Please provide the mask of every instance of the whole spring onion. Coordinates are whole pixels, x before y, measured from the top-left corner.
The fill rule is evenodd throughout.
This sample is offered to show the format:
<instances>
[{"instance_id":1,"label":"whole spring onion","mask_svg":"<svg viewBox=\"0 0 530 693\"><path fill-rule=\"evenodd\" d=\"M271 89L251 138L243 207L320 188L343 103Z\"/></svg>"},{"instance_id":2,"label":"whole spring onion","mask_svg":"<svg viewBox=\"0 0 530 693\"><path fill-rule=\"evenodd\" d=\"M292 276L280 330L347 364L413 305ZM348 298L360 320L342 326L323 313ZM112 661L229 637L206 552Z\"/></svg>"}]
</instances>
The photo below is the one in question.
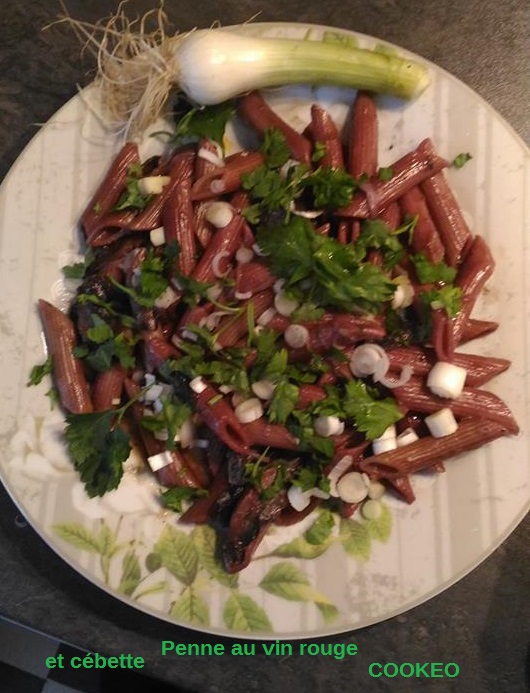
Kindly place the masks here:
<instances>
[{"instance_id":1,"label":"whole spring onion","mask_svg":"<svg viewBox=\"0 0 530 693\"><path fill-rule=\"evenodd\" d=\"M301 39L251 37L238 28L197 30L181 35L166 34L167 18L161 7L131 23L121 10L104 25L93 26L67 17L60 19L71 24L97 57L98 71L96 82L100 86L103 117L111 124L124 127L126 133L137 134L161 116L171 91L181 91L193 104L204 105L217 104L253 89L295 84L343 86L389 94L405 99L415 98L427 87L429 78L426 66L390 53L352 47L343 43ZM154 18L155 24L153 32L148 29Z\"/></svg>"}]
</instances>

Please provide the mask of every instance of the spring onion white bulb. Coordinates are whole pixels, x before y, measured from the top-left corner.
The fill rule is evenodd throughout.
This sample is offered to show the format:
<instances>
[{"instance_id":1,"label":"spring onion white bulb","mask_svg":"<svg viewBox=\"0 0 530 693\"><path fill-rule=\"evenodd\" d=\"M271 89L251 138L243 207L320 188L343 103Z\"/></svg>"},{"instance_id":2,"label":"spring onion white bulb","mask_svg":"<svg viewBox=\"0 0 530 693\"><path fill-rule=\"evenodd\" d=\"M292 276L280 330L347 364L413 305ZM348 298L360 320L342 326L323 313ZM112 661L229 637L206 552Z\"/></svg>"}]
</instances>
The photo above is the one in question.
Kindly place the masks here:
<instances>
[{"instance_id":1,"label":"spring onion white bulb","mask_svg":"<svg viewBox=\"0 0 530 693\"><path fill-rule=\"evenodd\" d=\"M250 37L244 28L195 30L186 34L171 35L168 31L168 20L162 9L149 12L141 20L129 21L121 4L118 12L106 22L91 26L68 16L61 18L72 26L96 55L98 68L97 83L100 89L103 114L109 124L123 127L128 134L136 135L142 132L162 114L172 91L181 91L193 102L204 105L220 103L250 90L292 84L331 85L364 89L408 99L418 96L429 84L429 76L425 65L386 51L362 49L335 42L299 39ZM154 32L147 31L148 19L157 21Z\"/></svg>"},{"instance_id":2,"label":"spring onion white bulb","mask_svg":"<svg viewBox=\"0 0 530 693\"><path fill-rule=\"evenodd\" d=\"M462 393L467 374L466 369L447 362L439 361L430 369L427 379L427 387L435 394L444 398L458 398Z\"/></svg>"},{"instance_id":3,"label":"spring onion white bulb","mask_svg":"<svg viewBox=\"0 0 530 693\"><path fill-rule=\"evenodd\" d=\"M387 93L406 99L415 97L427 86L429 79L425 68L413 61L384 53L318 41L251 37L239 34L234 30L216 29L191 32L177 44L173 68L179 87L193 101L203 104L216 104L253 89L298 83L318 85L330 84Z\"/></svg>"}]
</instances>

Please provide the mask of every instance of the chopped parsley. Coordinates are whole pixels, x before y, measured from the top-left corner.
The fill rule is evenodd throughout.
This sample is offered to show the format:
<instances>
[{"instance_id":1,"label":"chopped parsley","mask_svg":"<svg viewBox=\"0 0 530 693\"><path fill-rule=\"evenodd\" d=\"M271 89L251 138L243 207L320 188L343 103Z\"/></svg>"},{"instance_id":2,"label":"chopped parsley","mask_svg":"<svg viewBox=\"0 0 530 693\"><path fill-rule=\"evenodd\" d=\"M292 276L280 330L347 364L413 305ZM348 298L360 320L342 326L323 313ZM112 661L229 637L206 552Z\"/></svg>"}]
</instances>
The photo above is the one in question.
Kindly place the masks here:
<instances>
[{"instance_id":1,"label":"chopped parsley","mask_svg":"<svg viewBox=\"0 0 530 693\"><path fill-rule=\"evenodd\" d=\"M290 159L290 152L285 137L281 131L275 128L269 128L265 130L262 144L260 149L265 159L267 166L271 168L281 168Z\"/></svg>"},{"instance_id":2,"label":"chopped parsley","mask_svg":"<svg viewBox=\"0 0 530 693\"><path fill-rule=\"evenodd\" d=\"M67 279L83 279L85 276L88 269L94 260L95 258L93 249L89 247L84 257L83 261L64 266L62 268L63 276Z\"/></svg>"},{"instance_id":3,"label":"chopped parsley","mask_svg":"<svg viewBox=\"0 0 530 693\"><path fill-rule=\"evenodd\" d=\"M447 265L442 261L435 263L430 262L422 253L409 256L412 262L413 262L418 279L421 284L428 284L441 282L447 284L452 283L456 276L456 269Z\"/></svg>"},{"instance_id":4,"label":"chopped parsley","mask_svg":"<svg viewBox=\"0 0 530 693\"><path fill-rule=\"evenodd\" d=\"M377 173L377 176L381 182L387 182L389 181L393 178L394 174L393 169L390 167L380 167Z\"/></svg>"},{"instance_id":5,"label":"chopped parsley","mask_svg":"<svg viewBox=\"0 0 530 693\"><path fill-rule=\"evenodd\" d=\"M462 291L459 287L455 287L450 284L438 289L433 289L421 293L421 298L424 303L431 306L432 309L444 309L449 317L453 318L457 316L461 309Z\"/></svg>"},{"instance_id":6,"label":"chopped parsley","mask_svg":"<svg viewBox=\"0 0 530 693\"><path fill-rule=\"evenodd\" d=\"M49 355L44 363L33 366L30 372L28 380L26 384L27 386L31 386L40 384L47 375L51 375L53 370L52 359Z\"/></svg>"},{"instance_id":7,"label":"chopped parsley","mask_svg":"<svg viewBox=\"0 0 530 693\"><path fill-rule=\"evenodd\" d=\"M78 472L89 497L100 496L113 489L117 488L123 475L123 464L129 456L131 450L130 439L127 433L118 426L125 408L121 410L79 414L67 414L65 436L70 454L75 468Z\"/></svg>"},{"instance_id":8,"label":"chopped parsley","mask_svg":"<svg viewBox=\"0 0 530 693\"><path fill-rule=\"evenodd\" d=\"M125 368L134 368L135 362L133 350L137 340L122 333L115 334L110 325L95 313L91 315L92 325L86 331L86 344L74 347L73 353L75 357L85 359L90 367L99 372L108 371L117 360Z\"/></svg>"},{"instance_id":9,"label":"chopped parsley","mask_svg":"<svg viewBox=\"0 0 530 693\"><path fill-rule=\"evenodd\" d=\"M343 169L336 169L329 166L325 166L319 168L314 172L306 176L302 182L303 187L311 190L314 200L315 208L336 209L347 206L351 200L354 193L358 187L357 181Z\"/></svg>"},{"instance_id":10,"label":"chopped parsley","mask_svg":"<svg viewBox=\"0 0 530 693\"><path fill-rule=\"evenodd\" d=\"M257 242L262 251L267 255L274 275L286 279L285 289L294 291L302 281L305 285L300 291L301 298L315 303L321 306L330 306L350 310L355 306L371 310L378 309L381 303L391 299L395 290L395 286L381 269L373 264L360 262L358 250L352 245L342 244L335 240L318 234L308 220L300 217L292 217L289 221L257 229Z\"/></svg>"},{"instance_id":11,"label":"chopped parsley","mask_svg":"<svg viewBox=\"0 0 530 693\"><path fill-rule=\"evenodd\" d=\"M144 209L149 203L151 199L151 195L145 195L140 192L138 182L142 175L142 167L140 163L136 163L129 166L126 179L125 190L121 195L112 211L120 211L128 209Z\"/></svg>"},{"instance_id":12,"label":"chopped parsley","mask_svg":"<svg viewBox=\"0 0 530 693\"><path fill-rule=\"evenodd\" d=\"M210 139L222 146L227 123L235 112L236 106L235 101L231 100L217 105L191 107L189 103L181 101L174 110L174 115L177 122L174 134L172 138L177 143L185 139L205 138Z\"/></svg>"},{"instance_id":13,"label":"chopped parsley","mask_svg":"<svg viewBox=\"0 0 530 693\"><path fill-rule=\"evenodd\" d=\"M202 489L189 487L173 487L162 493L161 498L162 503L166 508L175 512L180 513L183 511L183 503L195 500L196 499L208 495L208 491L206 489Z\"/></svg>"},{"instance_id":14,"label":"chopped parsley","mask_svg":"<svg viewBox=\"0 0 530 693\"><path fill-rule=\"evenodd\" d=\"M464 153L460 153L453 159L452 164L452 166L458 169L462 168L466 163L472 159L472 158L471 154L462 152Z\"/></svg>"}]
</instances>

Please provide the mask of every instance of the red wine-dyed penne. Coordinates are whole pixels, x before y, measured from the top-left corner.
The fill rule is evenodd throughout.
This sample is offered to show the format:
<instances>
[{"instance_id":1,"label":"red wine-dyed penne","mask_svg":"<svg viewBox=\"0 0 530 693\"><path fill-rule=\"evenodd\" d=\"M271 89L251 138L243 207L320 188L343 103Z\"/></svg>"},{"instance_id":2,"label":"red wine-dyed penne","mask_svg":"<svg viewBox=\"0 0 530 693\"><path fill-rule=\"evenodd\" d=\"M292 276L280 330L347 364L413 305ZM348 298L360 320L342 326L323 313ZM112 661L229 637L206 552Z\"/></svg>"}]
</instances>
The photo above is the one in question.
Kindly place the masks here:
<instances>
[{"instance_id":1,"label":"red wine-dyed penne","mask_svg":"<svg viewBox=\"0 0 530 693\"><path fill-rule=\"evenodd\" d=\"M263 98L259 92L254 91L240 98L238 105L238 114L258 132L262 134L268 129L274 128L281 131L284 136L290 151L292 158L303 163L309 163L311 156L311 144L304 136L299 134L273 111Z\"/></svg>"},{"instance_id":2,"label":"red wine-dyed penne","mask_svg":"<svg viewBox=\"0 0 530 693\"><path fill-rule=\"evenodd\" d=\"M362 192L356 193L348 206L338 211L339 216L367 218L375 218L390 204L398 199L408 190L447 166L447 162L436 153L430 139L424 139L413 152L407 154L390 166L392 177L388 180L383 180L377 175L372 176L362 186Z\"/></svg>"},{"instance_id":3,"label":"red wine-dyed penne","mask_svg":"<svg viewBox=\"0 0 530 693\"><path fill-rule=\"evenodd\" d=\"M76 344L76 336L74 326L71 320L57 308L45 300L40 299L38 303L39 312L43 327L47 348L52 361L54 381L58 391L61 404L68 411L74 414L87 413L93 410L88 384L84 372L82 361L73 355L73 350Z\"/></svg>"}]
</instances>

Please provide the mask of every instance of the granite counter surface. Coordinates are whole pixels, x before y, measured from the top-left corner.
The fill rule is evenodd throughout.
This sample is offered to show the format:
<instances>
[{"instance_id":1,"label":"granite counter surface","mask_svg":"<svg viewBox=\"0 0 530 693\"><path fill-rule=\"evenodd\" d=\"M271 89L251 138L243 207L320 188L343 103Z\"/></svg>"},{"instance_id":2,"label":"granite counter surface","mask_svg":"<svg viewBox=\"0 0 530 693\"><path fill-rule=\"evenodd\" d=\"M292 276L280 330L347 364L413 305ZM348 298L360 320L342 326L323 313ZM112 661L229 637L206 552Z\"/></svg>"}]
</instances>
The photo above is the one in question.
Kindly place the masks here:
<instances>
[{"instance_id":1,"label":"granite counter surface","mask_svg":"<svg viewBox=\"0 0 530 693\"><path fill-rule=\"evenodd\" d=\"M424 690L517 693L524 689L530 618L528 559L530 524L528 517L490 558L457 584L425 604L386 622L330 640L358 643L358 657L340 661L324 657L267 660L265 656L234 658L161 657L160 641L206 642L209 638L165 623L129 608L97 589L62 562L22 519L4 489L0 487L0 614L71 643L106 655L130 652L145 657L145 673L174 684L177 690L204 693L264 691L301 693L307 691L378 690L412 691L421 685ZM530 135L528 112L529 5L518 0L437 0L328 0L325 4L314 0L237 0L203 0L202 4L183 0L166 0L166 10L176 27L208 26L218 18L225 24L243 22L260 11L259 21L301 21L339 26L370 34L405 47L429 59L457 76L484 97L528 143ZM76 92L76 83L86 83L90 60L81 58L78 42L66 28L41 31L60 12L60 4L46 0L3 0L0 16L0 181L41 124ZM370 661L416 662L453 661L460 663L461 673L458 680L370 680L365 669ZM93 21L105 16L116 5L108 0L71 0L66 4L71 15ZM134 0L129 7L140 12L153 5L148 1Z\"/></svg>"}]
</instances>

